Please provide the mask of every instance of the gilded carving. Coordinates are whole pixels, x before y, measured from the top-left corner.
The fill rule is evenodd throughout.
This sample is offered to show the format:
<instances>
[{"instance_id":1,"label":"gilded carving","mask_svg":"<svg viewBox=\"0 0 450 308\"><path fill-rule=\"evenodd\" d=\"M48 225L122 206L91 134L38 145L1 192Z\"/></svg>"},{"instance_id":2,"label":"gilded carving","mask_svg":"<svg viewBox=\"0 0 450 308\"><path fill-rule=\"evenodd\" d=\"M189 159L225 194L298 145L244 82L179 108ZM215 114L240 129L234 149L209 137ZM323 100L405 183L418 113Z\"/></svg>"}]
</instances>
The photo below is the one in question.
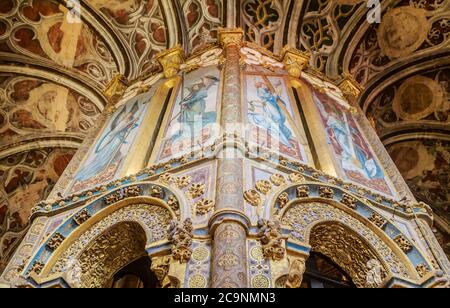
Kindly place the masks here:
<instances>
[{"instance_id":1,"label":"gilded carving","mask_svg":"<svg viewBox=\"0 0 450 308\"><path fill-rule=\"evenodd\" d=\"M423 277L429 273L430 271L428 266L424 264L420 264L416 266L416 269L420 277Z\"/></svg>"},{"instance_id":2,"label":"gilded carving","mask_svg":"<svg viewBox=\"0 0 450 308\"><path fill-rule=\"evenodd\" d=\"M119 192L116 192L112 194L107 196L104 198L105 204L110 205L116 203L124 198L122 196Z\"/></svg>"},{"instance_id":3,"label":"gilded carving","mask_svg":"<svg viewBox=\"0 0 450 308\"><path fill-rule=\"evenodd\" d=\"M177 213L179 210L179 204L178 200L174 195L170 195L168 199L167 203L171 209L175 211Z\"/></svg>"},{"instance_id":4,"label":"gilded carving","mask_svg":"<svg viewBox=\"0 0 450 308\"><path fill-rule=\"evenodd\" d=\"M211 211L214 207L214 201L207 199L202 199L195 203L196 214L199 215L205 215Z\"/></svg>"},{"instance_id":5,"label":"gilded carving","mask_svg":"<svg viewBox=\"0 0 450 308\"><path fill-rule=\"evenodd\" d=\"M286 211L281 219L282 224L291 226L295 231L289 235L302 242L309 242L310 245L319 252L323 252L326 256L334 256L334 261L350 274L357 285L363 287L366 281L367 262L372 259L378 259L374 252L375 251L383 257L388 267L384 271L388 270L405 278L410 277L407 269L399 257L372 231L360 221L341 210L325 204L313 202L306 204L298 204L291 207ZM330 225L313 227L317 221L328 221ZM371 243L368 247L366 243Z\"/></svg>"},{"instance_id":6,"label":"gilded carving","mask_svg":"<svg viewBox=\"0 0 450 308\"><path fill-rule=\"evenodd\" d=\"M183 189L187 187L190 183L192 179L192 177L190 176L183 176L181 177L177 177L175 180L175 184L179 189Z\"/></svg>"},{"instance_id":7,"label":"gilded carving","mask_svg":"<svg viewBox=\"0 0 450 308\"><path fill-rule=\"evenodd\" d=\"M34 262L29 271L29 273L34 272L37 274L40 274L43 269L45 265L45 264L39 261L34 261Z\"/></svg>"},{"instance_id":8,"label":"gilded carving","mask_svg":"<svg viewBox=\"0 0 450 308\"><path fill-rule=\"evenodd\" d=\"M205 288L207 285L207 281L206 277L200 274L195 274L189 278L188 285L189 288Z\"/></svg>"},{"instance_id":9,"label":"gilded carving","mask_svg":"<svg viewBox=\"0 0 450 308\"><path fill-rule=\"evenodd\" d=\"M406 253L410 252L413 248L413 246L409 240L404 236L401 234L394 238L394 240L402 250L402 251Z\"/></svg>"},{"instance_id":10,"label":"gilded carving","mask_svg":"<svg viewBox=\"0 0 450 308\"><path fill-rule=\"evenodd\" d=\"M261 205L262 204L262 200L261 197L257 191L253 189L244 192L244 200L253 206L257 207Z\"/></svg>"},{"instance_id":11,"label":"gilded carving","mask_svg":"<svg viewBox=\"0 0 450 308\"><path fill-rule=\"evenodd\" d=\"M145 248L145 234L139 224L132 222L123 222L111 228L99 236L90 244L88 248L81 253L79 260L81 271L81 287L86 288L102 288L109 287L109 282L115 273L128 264L140 257L146 255Z\"/></svg>"},{"instance_id":12,"label":"gilded carving","mask_svg":"<svg viewBox=\"0 0 450 308\"><path fill-rule=\"evenodd\" d=\"M140 195L141 193L141 188L138 186L129 186L124 189L124 193L125 197L135 197Z\"/></svg>"},{"instance_id":13,"label":"gilded carving","mask_svg":"<svg viewBox=\"0 0 450 308\"><path fill-rule=\"evenodd\" d=\"M159 177L159 181L160 181L165 184L170 184L172 182L173 178L171 174L169 173L165 173L163 174Z\"/></svg>"},{"instance_id":14,"label":"gilded carving","mask_svg":"<svg viewBox=\"0 0 450 308\"><path fill-rule=\"evenodd\" d=\"M159 186L154 185L154 186L151 187L150 196L155 198L162 199L164 198L164 193L163 189Z\"/></svg>"},{"instance_id":15,"label":"gilded carving","mask_svg":"<svg viewBox=\"0 0 450 308\"><path fill-rule=\"evenodd\" d=\"M122 208L107 216L90 228L71 244L56 262L50 273L53 274L67 271L69 266L73 260L79 258L79 256L95 239L98 235L103 233L115 226L123 222L135 221L140 223L145 229L147 234L151 235L151 242L161 241L169 238L169 232L168 227L173 217L167 209L162 207L149 204L136 204Z\"/></svg>"},{"instance_id":16,"label":"gilded carving","mask_svg":"<svg viewBox=\"0 0 450 308\"><path fill-rule=\"evenodd\" d=\"M319 196L322 198L332 199L334 196L334 190L330 187L320 187L319 190Z\"/></svg>"},{"instance_id":17,"label":"gilded carving","mask_svg":"<svg viewBox=\"0 0 450 308\"><path fill-rule=\"evenodd\" d=\"M193 225L191 219L186 219L184 222L172 221L170 225L170 240L172 244L172 248L171 250L173 259L177 260L181 263L187 263L190 259L192 254L192 250L191 248L192 244L193 232Z\"/></svg>"},{"instance_id":18,"label":"gilded carving","mask_svg":"<svg viewBox=\"0 0 450 308\"><path fill-rule=\"evenodd\" d=\"M286 184L286 180L283 175L279 174L273 174L270 178L271 182L276 186L281 186Z\"/></svg>"},{"instance_id":19,"label":"gilded carving","mask_svg":"<svg viewBox=\"0 0 450 308\"><path fill-rule=\"evenodd\" d=\"M65 238L62 234L58 233L55 233L49 241L47 242L46 247L50 249L51 251L55 251L62 243L65 239Z\"/></svg>"},{"instance_id":20,"label":"gilded carving","mask_svg":"<svg viewBox=\"0 0 450 308\"><path fill-rule=\"evenodd\" d=\"M310 54L305 52L300 51L296 49L286 46L282 51L282 55L283 61L290 76L295 78L299 78L304 70L309 64L310 58Z\"/></svg>"},{"instance_id":21,"label":"gilded carving","mask_svg":"<svg viewBox=\"0 0 450 308\"><path fill-rule=\"evenodd\" d=\"M303 185L305 186L301 186L297 187L297 197L300 198L305 198L309 197L309 191L310 193L309 186Z\"/></svg>"},{"instance_id":22,"label":"gilded carving","mask_svg":"<svg viewBox=\"0 0 450 308\"><path fill-rule=\"evenodd\" d=\"M280 209L284 208L284 206L288 204L290 200L289 201L289 196L287 192L284 192L280 194L277 199L277 203Z\"/></svg>"},{"instance_id":23,"label":"gilded carving","mask_svg":"<svg viewBox=\"0 0 450 308\"><path fill-rule=\"evenodd\" d=\"M184 62L184 54L183 50L180 45L176 47L163 51L156 55L157 60L163 68L164 74L166 78L171 78L175 76L179 71L181 66Z\"/></svg>"},{"instance_id":24,"label":"gilded carving","mask_svg":"<svg viewBox=\"0 0 450 308\"><path fill-rule=\"evenodd\" d=\"M372 259L367 262L367 271L365 287L368 288L379 288L382 282L382 267L379 261L375 259Z\"/></svg>"},{"instance_id":25,"label":"gilded carving","mask_svg":"<svg viewBox=\"0 0 450 308\"><path fill-rule=\"evenodd\" d=\"M83 209L75 215L74 216L74 220L77 225L81 225L88 220L91 216L89 214L87 209Z\"/></svg>"},{"instance_id":26,"label":"gilded carving","mask_svg":"<svg viewBox=\"0 0 450 308\"><path fill-rule=\"evenodd\" d=\"M370 221L375 224L375 225L381 229L383 229L386 224L387 224L387 220L383 217L377 213L376 212L372 212L370 217L369 218Z\"/></svg>"},{"instance_id":27,"label":"gilded carving","mask_svg":"<svg viewBox=\"0 0 450 308\"><path fill-rule=\"evenodd\" d=\"M106 97L110 100L114 98L117 98L122 96L125 91L127 87L128 82L125 76L118 74L112 78L104 93Z\"/></svg>"},{"instance_id":28,"label":"gilded carving","mask_svg":"<svg viewBox=\"0 0 450 308\"><path fill-rule=\"evenodd\" d=\"M269 181L265 180L260 180L256 182L256 190L265 195L271 191L272 189L272 185Z\"/></svg>"},{"instance_id":29,"label":"gilded carving","mask_svg":"<svg viewBox=\"0 0 450 308\"><path fill-rule=\"evenodd\" d=\"M301 183L305 181L305 177L299 173L292 173L288 176L291 183L296 184Z\"/></svg>"},{"instance_id":30,"label":"gilded carving","mask_svg":"<svg viewBox=\"0 0 450 308\"><path fill-rule=\"evenodd\" d=\"M197 198L201 196L205 193L205 184L201 183L199 183L191 185L188 191L190 195L193 199Z\"/></svg>"},{"instance_id":31,"label":"gilded carving","mask_svg":"<svg viewBox=\"0 0 450 308\"><path fill-rule=\"evenodd\" d=\"M306 270L306 262L305 258L301 257L293 257L289 259L289 273L286 280L285 285L286 288L300 288L303 280L303 276Z\"/></svg>"},{"instance_id":32,"label":"gilded carving","mask_svg":"<svg viewBox=\"0 0 450 308\"><path fill-rule=\"evenodd\" d=\"M269 278L263 275L260 274L253 277L251 283L252 288L263 288L265 289L270 287L270 282Z\"/></svg>"},{"instance_id":33,"label":"gilded carving","mask_svg":"<svg viewBox=\"0 0 450 308\"><path fill-rule=\"evenodd\" d=\"M229 45L241 46L243 42L243 31L240 29L232 29L223 28L219 29L219 42L222 46L227 47L231 46Z\"/></svg>"},{"instance_id":34,"label":"gilded carving","mask_svg":"<svg viewBox=\"0 0 450 308\"><path fill-rule=\"evenodd\" d=\"M151 269L156 276L159 282L160 287L165 288L167 288L171 286L171 282L168 276L167 276L169 272L170 268L171 260L172 262L171 256L160 256L152 258L152 262Z\"/></svg>"},{"instance_id":35,"label":"gilded carving","mask_svg":"<svg viewBox=\"0 0 450 308\"><path fill-rule=\"evenodd\" d=\"M356 99L358 99L363 91L363 89L355 79L351 75L347 74L343 75L343 79L339 85L340 90L341 90L344 95L348 100L353 101Z\"/></svg>"},{"instance_id":36,"label":"gilded carving","mask_svg":"<svg viewBox=\"0 0 450 308\"><path fill-rule=\"evenodd\" d=\"M258 226L260 230L258 234L262 247L263 253L265 258L271 259L275 261L282 260L285 255L284 238L281 231L281 226L279 222L275 220L271 221L260 219L258 222Z\"/></svg>"},{"instance_id":37,"label":"gilded carving","mask_svg":"<svg viewBox=\"0 0 450 308\"><path fill-rule=\"evenodd\" d=\"M357 199L351 195L346 193L343 193L342 197L341 202L350 208L355 210L357 207Z\"/></svg>"}]
</instances>

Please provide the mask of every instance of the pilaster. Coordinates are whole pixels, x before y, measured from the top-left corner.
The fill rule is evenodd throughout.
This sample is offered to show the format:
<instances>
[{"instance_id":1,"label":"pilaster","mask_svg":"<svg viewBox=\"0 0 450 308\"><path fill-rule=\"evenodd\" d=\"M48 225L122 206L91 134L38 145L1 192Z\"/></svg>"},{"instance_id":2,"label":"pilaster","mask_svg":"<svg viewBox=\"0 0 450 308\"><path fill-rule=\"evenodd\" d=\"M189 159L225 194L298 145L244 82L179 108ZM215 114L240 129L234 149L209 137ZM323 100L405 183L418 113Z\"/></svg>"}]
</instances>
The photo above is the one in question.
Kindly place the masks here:
<instances>
[{"instance_id":1,"label":"pilaster","mask_svg":"<svg viewBox=\"0 0 450 308\"><path fill-rule=\"evenodd\" d=\"M243 184L243 159L239 150L228 146L230 144L225 142L223 152L218 162L217 185L217 193L215 207L215 214L210 221L211 231L213 235L212 278L212 288L244 288L248 286L246 249L247 233L244 210L244 202L242 190ZM224 82L221 115L221 124L224 135L228 138L238 138L242 133L239 128L242 122L240 55L240 49L243 39L243 31L239 29L220 29L219 34L219 42L223 46L225 54L224 75Z\"/></svg>"}]
</instances>

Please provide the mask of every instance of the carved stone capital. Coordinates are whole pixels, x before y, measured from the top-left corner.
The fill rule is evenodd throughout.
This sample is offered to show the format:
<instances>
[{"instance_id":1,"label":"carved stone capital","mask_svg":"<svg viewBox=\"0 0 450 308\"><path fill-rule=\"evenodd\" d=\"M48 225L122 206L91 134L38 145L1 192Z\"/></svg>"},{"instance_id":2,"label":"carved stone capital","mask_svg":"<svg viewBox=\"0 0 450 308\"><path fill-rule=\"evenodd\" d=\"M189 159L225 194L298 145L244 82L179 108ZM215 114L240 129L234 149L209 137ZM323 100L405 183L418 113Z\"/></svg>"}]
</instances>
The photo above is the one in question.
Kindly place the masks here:
<instances>
[{"instance_id":1,"label":"carved stone capital","mask_svg":"<svg viewBox=\"0 0 450 308\"><path fill-rule=\"evenodd\" d=\"M185 62L185 57L184 52L180 45L176 47L163 51L156 55L157 62L159 62L163 69L164 74L166 78L171 78L175 76L179 72L181 65Z\"/></svg>"},{"instance_id":2,"label":"carved stone capital","mask_svg":"<svg viewBox=\"0 0 450 308\"><path fill-rule=\"evenodd\" d=\"M111 102L114 102L114 100L121 97L124 93L128 86L128 82L125 76L124 76L120 74L116 74L109 83L104 92L105 97Z\"/></svg>"},{"instance_id":3,"label":"carved stone capital","mask_svg":"<svg viewBox=\"0 0 450 308\"><path fill-rule=\"evenodd\" d=\"M218 37L220 45L223 47L227 47L231 45L235 45L239 47L242 46L244 34L242 29L238 28L231 29L229 28L220 28Z\"/></svg>"},{"instance_id":4,"label":"carved stone capital","mask_svg":"<svg viewBox=\"0 0 450 308\"><path fill-rule=\"evenodd\" d=\"M302 72L309 64L310 58L310 54L305 52L300 51L294 48L286 47L282 51L282 55L283 61L290 76L295 78L299 78Z\"/></svg>"},{"instance_id":5,"label":"carved stone capital","mask_svg":"<svg viewBox=\"0 0 450 308\"><path fill-rule=\"evenodd\" d=\"M346 98L351 101L355 101L359 98L362 93L364 89L352 76L348 74L344 74L342 80L339 85L339 87L343 93Z\"/></svg>"}]
</instances>

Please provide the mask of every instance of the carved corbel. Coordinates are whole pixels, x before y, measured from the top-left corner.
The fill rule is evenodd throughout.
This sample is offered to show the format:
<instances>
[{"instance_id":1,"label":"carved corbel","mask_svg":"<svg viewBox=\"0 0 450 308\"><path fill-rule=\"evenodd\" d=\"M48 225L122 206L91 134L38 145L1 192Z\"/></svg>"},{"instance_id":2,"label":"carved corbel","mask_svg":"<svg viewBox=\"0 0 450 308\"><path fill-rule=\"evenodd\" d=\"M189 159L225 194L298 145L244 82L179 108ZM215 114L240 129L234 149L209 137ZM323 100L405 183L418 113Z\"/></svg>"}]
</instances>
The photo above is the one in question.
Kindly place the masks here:
<instances>
[{"instance_id":1,"label":"carved corbel","mask_svg":"<svg viewBox=\"0 0 450 308\"><path fill-rule=\"evenodd\" d=\"M167 288L171 287L171 281L169 277L168 276L170 269L170 267L172 260L171 256L160 256L152 258L152 262L151 269L156 276L159 282L161 288Z\"/></svg>"},{"instance_id":2,"label":"carved corbel","mask_svg":"<svg viewBox=\"0 0 450 308\"><path fill-rule=\"evenodd\" d=\"M124 76L120 74L116 74L112 79L106 88L104 92L105 97L112 103L114 104L124 93L128 86L128 82L125 76Z\"/></svg>"},{"instance_id":3,"label":"carved corbel","mask_svg":"<svg viewBox=\"0 0 450 308\"><path fill-rule=\"evenodd\" d=\"M164 74L166 78L171 78L175 76L180 70L181 66L185 61L184 52L180 45L175 47L164 51L156 55L157 62L159 62L163 69Z\"/></svg>"},{"instance_id":4,"label":"carved corbel","mask_svg":"<svg viewBox=\"0 0 450 308\"><path fill-rule=\"evenodd\" d=\"M343 80L339 83L339 87L343 94L346 99L354 106L362 93L364 89L351 75L347 74L343 74L342 79Z\"/></svg>"},{"instance_id":5,"label":"carved corbel","mask_svg":"<svg viewBox=\"0 0 450 308\"><path fill-rule=\"evenodd\" d=\"M294 257L290 257L289 260L289 271L285 286L287 288L300 288L303 280L303 276L306 270L306 261L307 257L305 256L296 256Z\"/></svg>"},{"instance_id":6,"label":"carved corbel","mask_svg":"<svg viewBox=\"0 0 450 308\"><path fill-rule=\"evenodd\" d=\"M186 219L184 222L172 221L170 227L170 240L172 244L172 248L171 250L173 259L178 261L181 263L186 263L190 260L192 253L192 248L191 250L193 235L193 224L191 219Z\"/></svg>"},{"instance_id":7,"label":"carved corbel","mask_svg":"<svg viewBox=\"0 0 450 308\"><path fill-rule=\"evenodd\" d=\"M263 253L265 258L274 260L275 261L279 261L283 259L286 253L284 239L283 235L281 231L281 226L279 222L275 220L271 221L260 219L258 222L258 226L260 229L259 235L262 246Z\"/></svg>"},{"instance_id":8,"label":"carved corbel","mask_svg":"<svg viewBox=\"0 0 450 308\"><path fill-rule=\"evenodd\" d=\"M295 78L299 78L302 72L306 69L309 64L310 58L310 54L308 53L297 50L297 49L286 46L282 51L282 55L283 61L290 76Z\"/></svg>"}]
</instances>

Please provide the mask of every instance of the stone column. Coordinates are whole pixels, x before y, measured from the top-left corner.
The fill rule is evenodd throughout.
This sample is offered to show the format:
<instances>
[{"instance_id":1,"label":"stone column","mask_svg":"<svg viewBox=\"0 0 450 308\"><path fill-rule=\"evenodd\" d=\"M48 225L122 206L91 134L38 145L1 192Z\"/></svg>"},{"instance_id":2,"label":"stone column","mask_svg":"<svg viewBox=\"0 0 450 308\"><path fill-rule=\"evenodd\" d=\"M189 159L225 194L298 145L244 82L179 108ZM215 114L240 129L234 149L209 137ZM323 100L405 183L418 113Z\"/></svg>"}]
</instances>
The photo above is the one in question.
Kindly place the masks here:
<instances>
[{"instance_id":1,"label":"stone column","mask_svg":"<svg viewBox=\"0 0 450 308\"><path fill-rule=\"evenodd\" d=\"M221 124L225 138L222 147L222 154L219 158L217 180L217 193L215 209L215 213L210 221L210 229L213 236L212 263L212 288L243 288L248 287L246 245L247 231L249 222L244 213L243 186L243 163L242 152L234 147L235 141L242 140L242 131L240 127L242 120L240 58L240 48L243 38L243 32L239 29L220 29L219 40L223 47L225 54L224 81L221 114Z\"/></svg>"}]
</instances>

